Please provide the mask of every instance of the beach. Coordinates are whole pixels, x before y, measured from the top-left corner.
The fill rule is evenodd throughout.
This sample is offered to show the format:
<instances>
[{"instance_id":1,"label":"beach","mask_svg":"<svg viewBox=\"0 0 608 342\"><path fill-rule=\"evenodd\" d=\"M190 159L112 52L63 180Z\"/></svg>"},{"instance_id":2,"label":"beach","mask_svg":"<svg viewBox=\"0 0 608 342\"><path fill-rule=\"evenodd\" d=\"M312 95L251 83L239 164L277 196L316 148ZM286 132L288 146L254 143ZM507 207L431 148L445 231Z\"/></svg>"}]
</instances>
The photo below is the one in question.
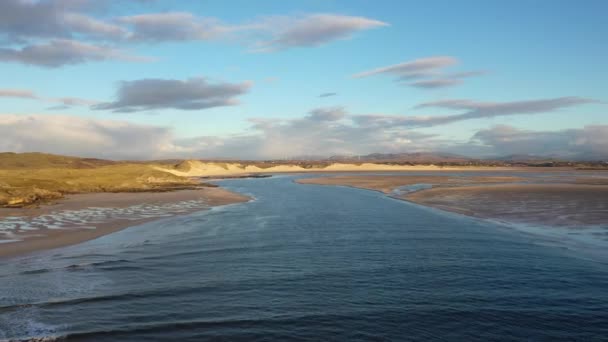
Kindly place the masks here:
<instances>
[{"instance_id":1,"label":"beach","mask_svg":"<svg viewBox=\"0 0 608 342\"><path fill-rule=\"evenodd\" d=\"M111 193L95 193L71 195L54 203L33 208L0 208L0 258L19 255L76 244L118 231L125 228L166 217L185 214L218 206L249 201L248 197L231 192L221 188L206 187L194 190L184 190L161 192Z\"/></svg>"},{"instance_id":2,"label":"beach","mask_svg":"<svg viewBox=\"0 0 608 342\"><path fill-rule=\"evenodd\" d=\"M607 225L608 221L608 175L574 171L570 174L546 173L539 172L502 174L495 176L469 174L449 175L353 175L299 179L297 183L306 184L331 185L346 186L378 191L396 198L439 209L466 215L505 222L549 226L577 227Z\"/></svg>"}]
</instances>

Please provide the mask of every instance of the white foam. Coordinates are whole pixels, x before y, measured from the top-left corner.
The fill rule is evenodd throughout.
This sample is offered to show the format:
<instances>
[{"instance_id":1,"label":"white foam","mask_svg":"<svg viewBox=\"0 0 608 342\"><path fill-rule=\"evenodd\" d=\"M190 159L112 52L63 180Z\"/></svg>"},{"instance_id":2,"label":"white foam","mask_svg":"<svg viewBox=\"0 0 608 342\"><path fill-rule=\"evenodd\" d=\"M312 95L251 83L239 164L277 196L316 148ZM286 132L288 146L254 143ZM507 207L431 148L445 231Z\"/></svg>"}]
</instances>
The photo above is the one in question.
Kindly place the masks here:
<instances>
[{"instance_id":1,"label":"white foam","mask_svg":"<svg viewBox=\"0 0 608 342\"><path fill-rule=\"evenodd\" d=\"M77 210L68 210L58 211L43 215L31 218L23 216L10 216L0 220L0 234L6 236L29 231L38 231L44 229L95 229L98 224L105 222L116 220L125 220L134 221L144 219L168 217L189 212L196 210L201 210L209 208L208 204L204 201L200 200L191 200L171 203L159 204L142 204L120 208L93 207ZM7 241L12 239L2 240Z\"/></svg>"},{"instance_id":2,"label":"white foam","mask_svg":"<svg viewBox=\"0 0 608 342\"><path fill-rule=\"evenodd\" d=\"M0 244L7 243L18 242L23 240L15 239L10 239L8 240L0 240Z\"/></svg>"}]
</instances>

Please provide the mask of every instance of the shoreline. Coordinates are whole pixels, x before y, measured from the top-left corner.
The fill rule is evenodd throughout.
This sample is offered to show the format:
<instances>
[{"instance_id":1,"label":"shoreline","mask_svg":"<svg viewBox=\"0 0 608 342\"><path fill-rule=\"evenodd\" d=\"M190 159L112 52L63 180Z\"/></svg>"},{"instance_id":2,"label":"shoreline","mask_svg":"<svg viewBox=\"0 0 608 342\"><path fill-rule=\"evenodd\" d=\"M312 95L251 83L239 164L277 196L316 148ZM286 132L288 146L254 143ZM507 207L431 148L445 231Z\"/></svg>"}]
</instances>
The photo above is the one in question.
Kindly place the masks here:
<instances>
[{"instance_id":1,"label":"shoreline","mask_svg":"<svg viewBox=\"0 0 608 342\"><path fill-rule=\"evenodd\" d=\"M0 208L0 224L17 226L13 229L0 227L0 243L0 259L4 259L72 245L95 239L130 227L158 220L170 216L185 215L197 211L208 210L212 207L247 202L251 198L217 187L207 187L194 190L180 190L168 192L108 193L95 193L71 195L52 204L45 204L35 208Z\"/></svg>"}]
</instances>

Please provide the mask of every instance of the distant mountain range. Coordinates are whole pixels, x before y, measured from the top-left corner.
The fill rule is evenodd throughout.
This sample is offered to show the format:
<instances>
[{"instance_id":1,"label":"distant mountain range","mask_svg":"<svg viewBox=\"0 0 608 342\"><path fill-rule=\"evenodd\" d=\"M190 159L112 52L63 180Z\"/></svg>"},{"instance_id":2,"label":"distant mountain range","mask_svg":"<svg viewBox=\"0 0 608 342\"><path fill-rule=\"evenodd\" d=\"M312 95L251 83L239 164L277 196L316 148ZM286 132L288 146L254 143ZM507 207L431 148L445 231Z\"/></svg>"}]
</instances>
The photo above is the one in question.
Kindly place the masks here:
<instances>
[{"instance_id":1,"label":"distant mountain range","mask_svg":"<svg viewBox=\"0 0 608 342\"><path fill-rule=\"evenodd\" d=\"M327 158L320 158L317 160L338 161L343 162L348 161L353 162L360 162L364 161L375 162L402 162L421 163L455 163L478 162L493 162L520 163L543 163L577 161L600 161L605 160L599 156L579 156L571 159L554 156L543 156L524 154L517 154L479 158L474 158L456 154L439 152L417 152L415 153L375 153L356 156L350 155L346 156L338 155ZM313 158L305 158L311 160Z\"/></svg>"},{"instance_id":2,"label":"distant mountain range","mask_svg":"<svg viewBox=\"0 0 608 342\"><path fill-rule=\"evenodd\" d=\"M334 156L327 158L327 160L334 161L362 161L385 162L389 162L393 161L404 162L465 162L475 159L464 156L455 154L445 153L418 152L414 153L390 153L386 154L380 153L375 153L358 156Z\"/></svg>"}]
</instances>

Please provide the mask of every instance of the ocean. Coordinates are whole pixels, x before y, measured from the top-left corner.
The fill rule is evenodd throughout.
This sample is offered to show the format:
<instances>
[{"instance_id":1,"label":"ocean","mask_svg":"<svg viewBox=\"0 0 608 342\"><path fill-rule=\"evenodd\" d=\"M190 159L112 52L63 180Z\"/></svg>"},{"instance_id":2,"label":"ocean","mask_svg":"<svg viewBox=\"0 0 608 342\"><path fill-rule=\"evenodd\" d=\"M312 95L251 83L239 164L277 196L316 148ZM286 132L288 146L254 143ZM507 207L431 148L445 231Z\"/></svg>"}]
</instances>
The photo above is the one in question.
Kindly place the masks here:
<instances>
[{"instance_id":1,"label":"ocean","mask_svg":"<svg viewBox=\"0 0 608 342\"><path fill-rule=\"evenodd\" d=\"M0 340L26 340L33 338L67 341L473 341L608 341L608 259L604 245L570 243L567 236L545 235L428 208L391 198L376 192L349 188L294 184L293 179L301 176L276 176L271 178L226 180L217 183L231 190L249 195L255 200L147 223L74 246L0 261Z\"/></svg>"}]
</instances>

